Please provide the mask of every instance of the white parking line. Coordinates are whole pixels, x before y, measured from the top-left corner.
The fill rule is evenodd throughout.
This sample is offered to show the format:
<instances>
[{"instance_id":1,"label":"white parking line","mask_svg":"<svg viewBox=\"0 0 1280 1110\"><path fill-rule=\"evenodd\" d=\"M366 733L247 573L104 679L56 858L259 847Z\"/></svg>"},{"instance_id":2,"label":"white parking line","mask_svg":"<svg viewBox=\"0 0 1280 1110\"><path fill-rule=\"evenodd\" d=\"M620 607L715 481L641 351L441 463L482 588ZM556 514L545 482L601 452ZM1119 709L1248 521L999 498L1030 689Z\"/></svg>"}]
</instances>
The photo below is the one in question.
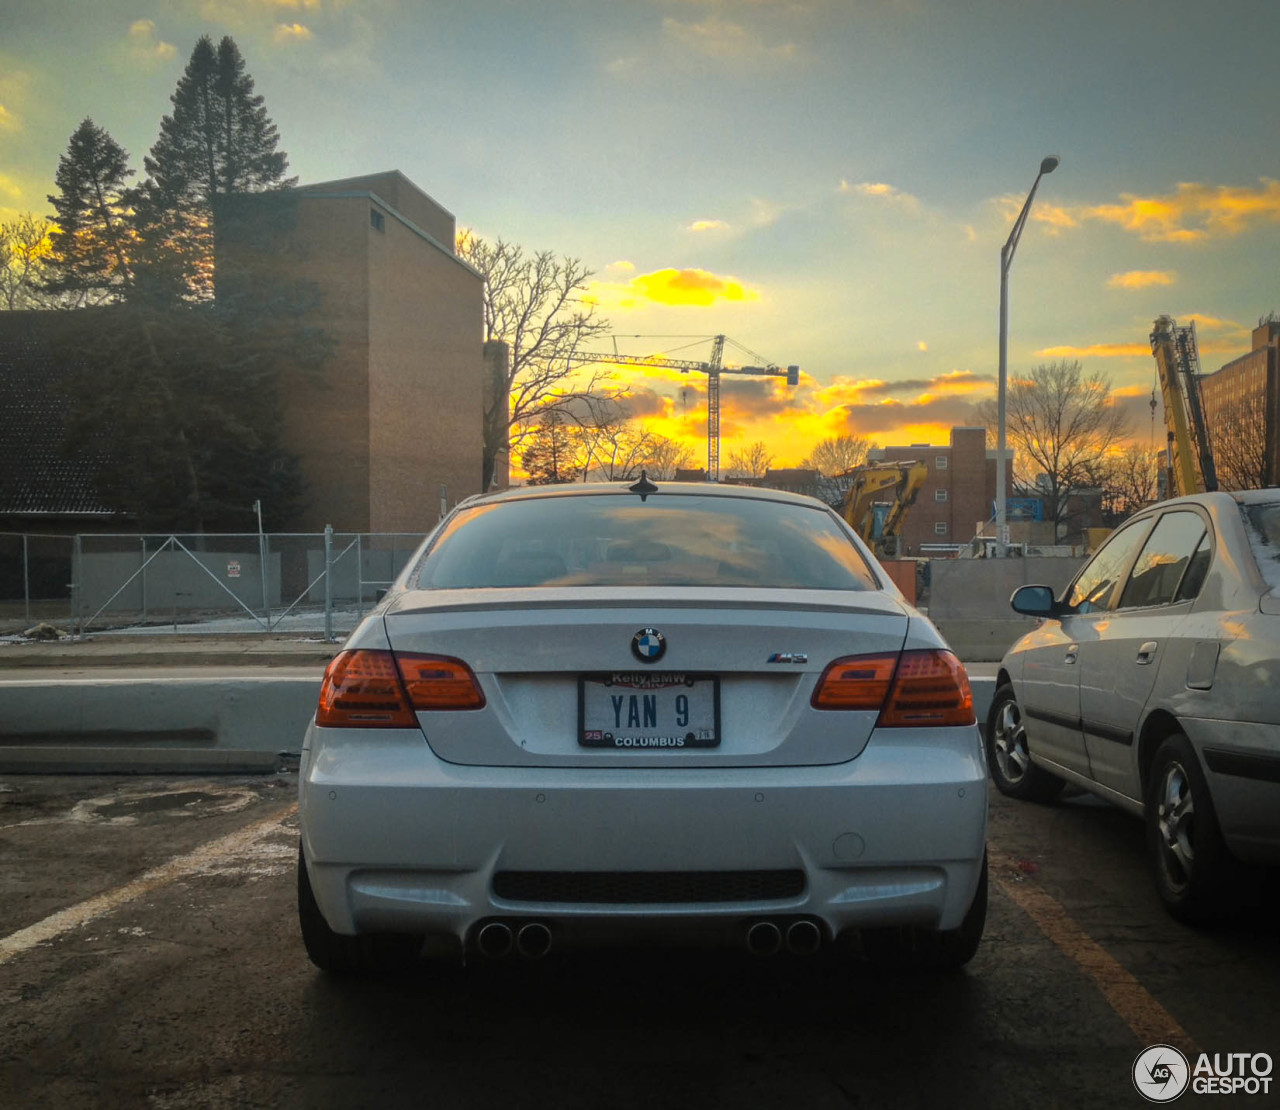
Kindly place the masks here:
<instances>
[{"instance_id":1,"label":"white parking line","mask_svg":"<svg viewBox=\"0 0 1280 1110\"><path fill-rule=\"evenodd\" d=\"M275 832L282 831L286 820L296 811L296 802L262 820L204 845L185 855L172 859L124 885L55 913L32 925L0 939L0 965L40 944L45 943L108 913L122 905L175 880L206 872L224 859L252 848L256 842Z\"/></svg>"}]
</instances>

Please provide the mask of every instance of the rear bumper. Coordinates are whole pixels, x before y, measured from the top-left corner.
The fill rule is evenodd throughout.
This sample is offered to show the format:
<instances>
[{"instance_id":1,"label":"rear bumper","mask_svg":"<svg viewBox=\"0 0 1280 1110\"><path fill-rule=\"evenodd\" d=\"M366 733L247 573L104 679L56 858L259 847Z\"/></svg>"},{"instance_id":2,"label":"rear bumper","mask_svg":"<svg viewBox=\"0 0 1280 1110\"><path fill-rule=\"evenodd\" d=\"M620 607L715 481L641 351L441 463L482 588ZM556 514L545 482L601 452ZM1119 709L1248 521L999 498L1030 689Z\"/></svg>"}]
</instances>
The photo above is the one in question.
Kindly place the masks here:
<instances>
[{"instance_id":1,"label":"rear bumper","mask_svg":"<svg viewBox=\"0 0 1280 1110\"><path fill-rule=\"evenodd\" d=\"M307 734L299 777L303 849L316 899L329 925L341 934L395 930L467 938L479 921L499 917L632 928L640 922L674 933L719 919L804 915L821 921L830 936L861 926L915 924L946 929L958 927L974 895L984 852L987 813L985 768L976 727L882 731L849 763L811 767L601 769L471 767L445 763L432 754L417 730L329 730L312 727ZM495 872L712 872L798 869L805 875L802 893L779 899L726 902L601 903L512 901L494 893Z\"/></svg>"},{"instance_id":2,"label":"rear bumper","mask_svg":"<svg viewBox=\"0 0 1280 1110\"><path fill-rule=\"evenodd\" d=\"M1223 836L1233 854L1243 861L1270 864L1280 863L1280 744L1277 725L1183 717L1180 722L1200 757Z\"/></svg>"}]
</instances>

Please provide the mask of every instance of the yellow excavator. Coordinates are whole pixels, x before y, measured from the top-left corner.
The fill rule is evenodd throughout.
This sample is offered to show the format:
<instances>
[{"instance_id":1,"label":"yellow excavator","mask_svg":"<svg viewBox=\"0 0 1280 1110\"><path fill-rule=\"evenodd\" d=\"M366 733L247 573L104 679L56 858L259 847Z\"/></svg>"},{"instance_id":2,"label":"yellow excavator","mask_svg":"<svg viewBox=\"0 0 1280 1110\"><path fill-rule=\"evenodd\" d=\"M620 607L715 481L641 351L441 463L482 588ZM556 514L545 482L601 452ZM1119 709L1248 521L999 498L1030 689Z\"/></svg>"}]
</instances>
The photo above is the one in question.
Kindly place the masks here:
<instances>
[{"instance_id":1,"label":"yellow excavator","mask_svg":"<svg viewBox=\"0 0 1280 1110\"><path fill-rule=\"evenodd\" d=\"M893 557L899 554L901 528L906 512L929 476L927 464L917 461L881 461L855 467L839 477L841 482L848 481L848 490L841 509L841 515L879 556Z\"/></svg>"}]
</instances>

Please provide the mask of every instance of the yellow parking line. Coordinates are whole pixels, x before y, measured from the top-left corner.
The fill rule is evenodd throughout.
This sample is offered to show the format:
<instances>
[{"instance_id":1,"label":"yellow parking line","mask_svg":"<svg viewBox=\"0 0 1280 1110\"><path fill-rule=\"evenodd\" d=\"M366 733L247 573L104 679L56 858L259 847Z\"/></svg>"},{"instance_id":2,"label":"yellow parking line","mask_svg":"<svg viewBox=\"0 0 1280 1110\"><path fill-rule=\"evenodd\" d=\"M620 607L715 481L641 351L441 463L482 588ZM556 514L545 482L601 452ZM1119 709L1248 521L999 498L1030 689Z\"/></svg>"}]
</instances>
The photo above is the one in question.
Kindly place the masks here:
<instances>
[{"instance_id":1,"label":"yellow parking line","mask_svg":"<svg viewBox=\"0 0 1280 1110\"><path fill-rule=\"evenodd\" d=\"M1019 867L1013 858L999 852L991 852L989 862L998 886L1039 928L1050 941L1089 976L1113 1010L1128 1026L1142 1046L1165 1044L1176 1047L1189 1056L1199 1055L1200 1048L1171 1014L1143 987L1141 983L1075 922L1058 902L1034 882L1020 882L1004 878L1018 873Z\"/></svg>"},{"instance_id":2,"label":"yellow parking line","mask_svg":"<svg viewBox=\"0 0 1280 1110\"><path fill-rule=\"evenodd\" d=\"M242 851L267 834L281 827L283 822L296 811L296 802L255 823L204 845L185 855L172 859L124 885L55 913L32 925L0 939L0 965L38 945L49 941L110 912L122 905L177 879L200 873L222 858Z\"/></svg>"}]
</instances>

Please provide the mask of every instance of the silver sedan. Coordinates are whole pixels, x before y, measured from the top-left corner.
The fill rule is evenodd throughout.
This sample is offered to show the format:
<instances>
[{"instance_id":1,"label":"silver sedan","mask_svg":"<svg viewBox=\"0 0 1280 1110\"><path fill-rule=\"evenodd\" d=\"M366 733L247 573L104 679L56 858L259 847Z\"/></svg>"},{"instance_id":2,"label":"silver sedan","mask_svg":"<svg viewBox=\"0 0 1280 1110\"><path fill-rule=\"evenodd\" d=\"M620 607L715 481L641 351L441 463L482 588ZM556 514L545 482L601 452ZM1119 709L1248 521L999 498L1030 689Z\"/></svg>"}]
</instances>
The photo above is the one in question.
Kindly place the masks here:
<instances>
[{"instance_id":1,"label":"silver sedan","mask_svg":"<svg viewBox=\"0 0 1280 1110\"><path fill-rule=\"evenodd\" d=\"M358 627L329 668L303 747L300 779L299 915L309 957L327 971L365 970L420 953L540 956L555 945L653 940L735 943L758 953L811 953L847 937L876 958L936 967L963 965L979 945L986 909L986 767L967 677L932 625L906 602L850 528L815 500L766 490L642 481L635 484L521 488L467 500L431 534L382 604Z\"/></svg>"},{"instance_id":2,"label":"silver sedan","mask_svg":"<svg viewBox=\"0 0 1280 1110\"><path fill-rule=\"evenodd\" d=\"M1004 794L1031 800L1049 800L1068 782L1083 787L1147 820L1159 894L1172 915L1189 922L1211 919L1230 907L1253 874L1240 865L1280 862L1280 489L1210 494L1168 500L1137 514L1114 532L1057 600L1047 586L1024 586L1012 595L1013 609L1044 620L1012 646L1002 661L987 726L992 779Z\"/></svg>"}]
</instances>

